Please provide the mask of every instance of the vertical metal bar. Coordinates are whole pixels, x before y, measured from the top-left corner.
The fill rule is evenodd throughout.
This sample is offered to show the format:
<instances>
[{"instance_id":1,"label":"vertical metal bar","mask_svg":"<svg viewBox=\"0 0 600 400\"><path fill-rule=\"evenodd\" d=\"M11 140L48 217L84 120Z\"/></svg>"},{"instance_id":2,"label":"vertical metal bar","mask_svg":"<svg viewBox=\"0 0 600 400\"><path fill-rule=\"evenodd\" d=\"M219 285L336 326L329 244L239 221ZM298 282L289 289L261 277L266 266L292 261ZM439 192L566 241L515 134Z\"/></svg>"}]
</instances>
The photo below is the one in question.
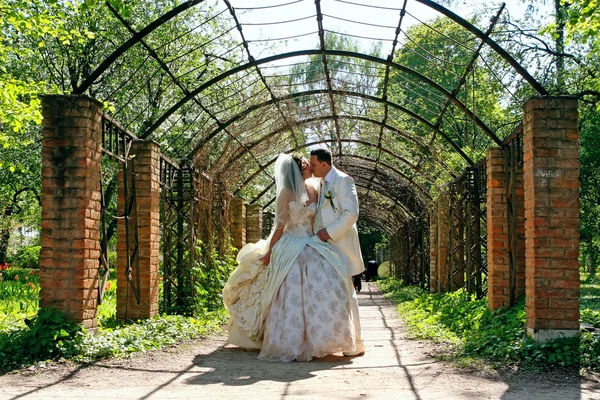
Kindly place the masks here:
<instances>
[{"instance_id":1,"label":"vertical metal bar","mask_svg":"<svg viewBox=\"0 0 600 400\"><path fill-rule=\"evenodd\" d=\"M516 172L519 167L520 155L520 133L517 133L510 142L506 144L503 148L505 163L506 189L507 217L508 236L509 280L509 306L512 307L516 304L517 256L516 210Z\"/></svg>"},{"instance_id":2,"label":"vertical metal bar","mask_svg":"<svg viewBox=\"0 0 600 400\"><path fill-rule=\"evenodd\" d=\"M474 221L472 213L474 200L471 191L471 174L469 173L469 179L467 179L466 197L465 201L466 205L465 209L466 213L465 241L466 253L466 289L469 294L473 294L474 290L473 279L473 257L472 250L474 245L473 224ZM469 168L469 172L472 172Z\"/></svg>"},{"instance_id":3,"label":"vertical metal bar","mask_svg":"<svg viewBox=\"0 0 600 400\"><path fill-rule=\"evenodd\" d=\"M184 234L183 208L184 204L183 199L184 195L183 170L181 169L178 171L177 182L177 258L176 269L177 283L176 287L177 291L177 301L176 299L177 306L182 307L184 304L184 295L182 289L183 287L184 273L183 269L185 249L182 242Z\"/></svg>"},{"instance_id":4,"label":"vertical metal bar","mask_svg":"<svg viewBox=\"0 0 600 400\"><path fill-rule=\"evenodd\" d=\"M106 205L103 181L103 177L101 174L100 181L101 207L100 214L101 228L100 255L99 260L100 268L99 268L102 273L99 280L98 295L98 305L102 304L105 290L105 286L109 276L108 249L106 226Z\"/></svg>"}]
</instances>

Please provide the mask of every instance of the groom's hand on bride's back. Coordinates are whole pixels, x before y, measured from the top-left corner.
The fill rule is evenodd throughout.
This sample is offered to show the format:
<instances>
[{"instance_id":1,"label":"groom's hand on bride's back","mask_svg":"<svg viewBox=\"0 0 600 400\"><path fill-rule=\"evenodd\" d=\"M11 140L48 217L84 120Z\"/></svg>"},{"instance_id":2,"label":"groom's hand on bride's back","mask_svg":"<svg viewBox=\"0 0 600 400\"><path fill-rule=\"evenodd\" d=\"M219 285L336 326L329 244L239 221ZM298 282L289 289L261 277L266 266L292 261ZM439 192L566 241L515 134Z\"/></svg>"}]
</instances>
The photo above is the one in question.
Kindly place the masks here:
<instances>
[{"instance_id":1,"label":"groom's hand on bride's back","mask_svg":"<svg viewBox=\"0 0 600 400\"><path fill-rule=\"evenodd\" d=\"M317 232L318 237L323 241L326 242L331 238L326 229L325 227Z\"/></svg>"}]
</instances>

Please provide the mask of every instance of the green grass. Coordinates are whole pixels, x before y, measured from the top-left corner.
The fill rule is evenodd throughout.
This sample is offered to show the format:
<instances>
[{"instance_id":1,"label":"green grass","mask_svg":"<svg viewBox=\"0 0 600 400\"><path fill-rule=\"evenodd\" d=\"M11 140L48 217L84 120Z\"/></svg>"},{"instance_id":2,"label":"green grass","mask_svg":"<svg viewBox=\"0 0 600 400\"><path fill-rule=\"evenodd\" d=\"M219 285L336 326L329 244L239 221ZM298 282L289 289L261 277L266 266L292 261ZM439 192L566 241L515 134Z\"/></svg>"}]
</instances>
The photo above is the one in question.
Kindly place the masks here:
<instances>
[{"instance_id":1,"label":"green grass","mask_svg":"<svg viewBox=\"0 0 600 400\"><path fill-rule=\"evenodd\" d=\"M118 322L115 318L116 306L116 279L108 281L102 304L98 307L98 317L99 327L95 335L87 335L79 325L73 324L61 313L55 310L39 310L39 277L36 270L9 267L1 270L2 276L0 283L0 371L12 370L28 366L37 362L62 358L80 361L125 356L130 354L168 346L221 331L227 319L227 313L222 309L211 311L203 311L192 317L165 315L146 320L140 320L129 323Z\"/></svg>"},{"instance_id":2,"label":"green grass","mask_svg":"<svg viewBox=\"0 0 600 400\"><path fill-rule=\"evenodd\" d=\"M600 275L593 278L586 274L582 274L581 285L581 306L580 304L581 318L582 322L591 324L600 329Z\"/></svg>"},{"instance_id":3,"label":"green grass","mask_svg":"<svg viewBox=\"0 0 600 400\"><path fill-rule=\"evenodd\" d=\"M484 360L497 367L514 366L537 369L552 368L581 368L586 371L600 371L600 338L587 333L582 334L581 338L563 339L552 341L539 346L527 337L525 329L525 309L523 299L513 309L502 309L492 312L487 308L487 299L477 300L462 291L440 295L427 293L417 288L404 286L401 282L389 279L380 282L380 286L387 296L396 303L400 314L407 324L412 335L418 338L427 339L446 345L445 356L461 364L471 360ZM598 317L598 300L600 296L597 279L584 278L582 282L582 319L587 322Z\"/></svg>"}]
</instances>

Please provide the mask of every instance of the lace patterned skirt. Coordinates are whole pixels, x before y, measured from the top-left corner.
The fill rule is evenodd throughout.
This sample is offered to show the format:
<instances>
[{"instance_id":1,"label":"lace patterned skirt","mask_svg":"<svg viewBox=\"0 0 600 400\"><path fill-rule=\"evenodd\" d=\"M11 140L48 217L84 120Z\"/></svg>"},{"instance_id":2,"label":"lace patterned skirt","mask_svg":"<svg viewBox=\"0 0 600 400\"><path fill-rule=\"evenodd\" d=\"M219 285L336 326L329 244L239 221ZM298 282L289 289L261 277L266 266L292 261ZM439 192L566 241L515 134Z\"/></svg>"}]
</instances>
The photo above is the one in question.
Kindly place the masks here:
<instances>
[{"instance_id":1,"label":"lace patterned skirt","mask_svg":"<svg viewBox=\"0 0 600 400\"><path fill-rule=\"evenodd\" d=\"M284 280L273 300L266 321L263 341L259 359L287 362L296 361L309 361L314 357L322 357L332 353L355 350L354 326L349 305L350 296L346 284L333 267L321 254L310 246L305 246Z\"/></svg>"}]
</instances>

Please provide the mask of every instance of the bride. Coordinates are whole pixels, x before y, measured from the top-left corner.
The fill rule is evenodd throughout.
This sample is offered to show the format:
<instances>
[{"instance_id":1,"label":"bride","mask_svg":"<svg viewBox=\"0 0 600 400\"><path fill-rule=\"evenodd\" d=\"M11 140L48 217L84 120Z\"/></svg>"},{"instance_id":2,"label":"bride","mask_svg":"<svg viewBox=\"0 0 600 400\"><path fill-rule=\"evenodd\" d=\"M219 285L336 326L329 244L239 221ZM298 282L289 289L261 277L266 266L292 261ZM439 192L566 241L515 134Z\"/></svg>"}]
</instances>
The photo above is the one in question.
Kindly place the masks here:
<instances>
[{"instance_id":1,"label":"bride","mask_svg":"<svg viewBox=\"0 0 600 400\"><path fill-rule=\"evenodd\" d=\"M318 194L312 178L308 161L281 153L275 164L276 196L276 214L272 232L268 241L263 240L243 247L237 257L238 265L224 287L223 292L224 305L230 314L229 326L229 342L241 347L260 349L258 358L285 362L298 361L309 361L314 357L322 357L332 353L351 351L355 349L354 327L350 309L352 284L344 272L341 260L328 244L312 234L312 224L316 213Z\"/></svg>"}]
</instances>

